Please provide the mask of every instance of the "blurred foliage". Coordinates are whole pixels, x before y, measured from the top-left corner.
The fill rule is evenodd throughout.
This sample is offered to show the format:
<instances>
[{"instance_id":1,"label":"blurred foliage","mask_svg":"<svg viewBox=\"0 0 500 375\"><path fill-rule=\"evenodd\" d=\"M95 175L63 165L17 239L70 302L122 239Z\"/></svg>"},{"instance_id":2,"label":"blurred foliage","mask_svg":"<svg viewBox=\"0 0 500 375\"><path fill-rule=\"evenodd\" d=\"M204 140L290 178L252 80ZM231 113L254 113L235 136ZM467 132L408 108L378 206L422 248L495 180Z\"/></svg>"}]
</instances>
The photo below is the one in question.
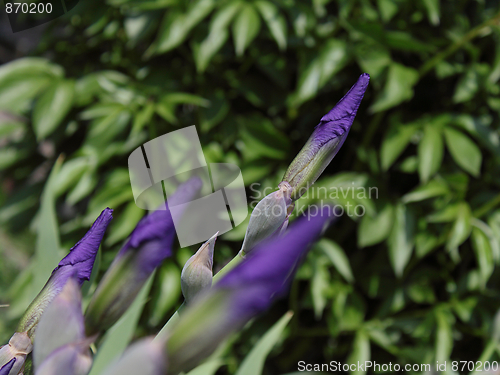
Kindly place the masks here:
<instances>
[{"instance_id":1,"label":"blurred foliage","mask_svg":"<svg viewBox=\"0 0 500 375\"><path fill-rule=\"evenodd\" d=\"M351 215L344 215L311 252L295 281L288 301L281 301L205 365L206 373L235 374L247 353L259 351L259 339L290 307L295 313L276 348L271 352L262 374L296 372L299 359L309 363L346 362L371 359L379 363L433 363L437 360L500 360L498 319L500 274L496 266L500 261L500 15L497 0L337 0L180 1L176 0L85 0L65 16L40 28L41 40L33 51L0 67L0 253L0 302L11 306L0 308L0 342L8 341L17 319L48 275L48 270L84 233L102 209L108 206L116 209L94 277L98 279L144 212L134 205L127 169L127 154L147 140L187 125L196 124L208 162L234 162L241 168L251 201L259 200L264 189L276 187L290 161L306 141L319 119L337 102L363 71L371 74L371 82L346 143L310 193L297 202L296 215L303 213L307 203L341 203ZM179 270L195 249L181 249L156 274L150 295L135 331L135 337L157 332L180 303ZM217 242L216 263L219 268L238 251L245 229L243 224Z\"/></svg>"}]
</instances>

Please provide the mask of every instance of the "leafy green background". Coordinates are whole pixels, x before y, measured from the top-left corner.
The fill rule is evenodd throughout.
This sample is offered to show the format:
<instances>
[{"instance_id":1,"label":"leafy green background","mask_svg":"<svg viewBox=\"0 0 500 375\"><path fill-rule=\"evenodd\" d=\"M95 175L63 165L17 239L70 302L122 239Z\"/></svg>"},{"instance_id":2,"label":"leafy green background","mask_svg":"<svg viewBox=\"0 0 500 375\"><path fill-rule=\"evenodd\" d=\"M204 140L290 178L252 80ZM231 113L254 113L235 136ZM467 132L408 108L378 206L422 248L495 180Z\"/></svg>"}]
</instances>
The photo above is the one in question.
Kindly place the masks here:
<instances>
[{"instance_id":1,"label":"leafy green background","mask_svg":"<svg viewBox=\"0 0 500 375\"><path fill-rule=\"evenodd\" d=\"M224 0L136 0L85 0L63 17L34 30L39 43L24 49L22 39L4 31L0 43L0 220L0 303L10 307L0 307L0 342L7 342L20 315L63 255L80 238L104 207L116 209L91 282L84 289L91 292L123 242L144 212L134 205L127 168L127 154L146 141L181 127L196 124L208 162L231 162L240 166L252 201L267 187L276 187L286 168L321 118L344 94L363 71L371 74L371 82L346 143L316 185L347 193L335 200L328 194L306 195L297 202L296 216L309 204L319 201L365 207L364 217L344 215L313 249L298 274L288 299L281 301L218 351L198 374L249 374L243 358L249 353L264 362L262 374L296 373L298 360L314 363L374 360L378 363L420 364L448 360L499 360L500 322L495 318L500 304L498 264L500 260L500 17L498 1L320 0ZM155 274L150 291L125 318L121 339L156 333L182 301L179 284L180 268L196 248L182 249ZM244 224L217 241L215 265L218 269L238 251L246 228ZM258 341L289 309L295 312L289 323L269 331L270 342ZM371 199L351 192L373 187Z\"/></svg>"}]
</instances>

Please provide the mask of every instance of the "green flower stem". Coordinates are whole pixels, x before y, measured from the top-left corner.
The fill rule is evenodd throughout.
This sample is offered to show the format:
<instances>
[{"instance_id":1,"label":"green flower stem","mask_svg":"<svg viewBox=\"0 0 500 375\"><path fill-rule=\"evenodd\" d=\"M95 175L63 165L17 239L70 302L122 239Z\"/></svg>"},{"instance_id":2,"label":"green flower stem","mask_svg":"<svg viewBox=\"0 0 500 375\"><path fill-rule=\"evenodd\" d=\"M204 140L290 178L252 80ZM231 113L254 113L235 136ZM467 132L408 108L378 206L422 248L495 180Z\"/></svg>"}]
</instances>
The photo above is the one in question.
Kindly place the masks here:
<instances>
[{"instance_id":1,"label":"green flower stem","mask_svg":"<svg viewBox=\"0 0 500 375\"><path fill-rule=\"evenodd\" d=\"M213 284L217 283L221 278L223 276L228 272L231 270L241 262L244 258L244 256L241 251L236 255L236 256L219 271L213 278Z\"/></svg>"},{"instance_id":2,"label":"green flower stem","mask_svg":"<svg viewBox=\"0 0 500 375\"><path fill-rule=\"evenodd\" d=\"M213 278L213 284L217 283L223 275L224 275L240 263L244 258L244 256L241 251L237 255L218 272ZM170 327L174 326L177 321L179 317L180 312L185 308L185 301L183 303L167 322L157 335L155 339L160 339L165 338L166 334L169 330Z\"/></svg>"}]
</instances>

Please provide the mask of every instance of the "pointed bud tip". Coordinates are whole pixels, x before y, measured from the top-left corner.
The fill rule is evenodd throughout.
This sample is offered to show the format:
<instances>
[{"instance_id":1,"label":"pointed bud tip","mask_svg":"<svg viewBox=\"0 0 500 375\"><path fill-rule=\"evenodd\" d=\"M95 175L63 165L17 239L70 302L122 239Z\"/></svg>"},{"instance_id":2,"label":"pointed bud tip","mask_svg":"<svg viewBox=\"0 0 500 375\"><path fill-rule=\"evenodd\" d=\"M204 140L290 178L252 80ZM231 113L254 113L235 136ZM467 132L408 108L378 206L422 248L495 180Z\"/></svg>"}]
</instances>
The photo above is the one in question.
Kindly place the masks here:
<instances>
[{"instance_id":1,"label":"pointed bud tip","mask_svg":"<svg viewBox=\"0 0 500 375\"><path fill-rule=\"evenodd\" d=\"M181 273L181 286L182 292L187 303L191 301L204 290L209 288L212 284L213 270L213 258L216 239L219 232L214 235L200 247L196 253L187 261Z\"/></svg>"}]
</instances>

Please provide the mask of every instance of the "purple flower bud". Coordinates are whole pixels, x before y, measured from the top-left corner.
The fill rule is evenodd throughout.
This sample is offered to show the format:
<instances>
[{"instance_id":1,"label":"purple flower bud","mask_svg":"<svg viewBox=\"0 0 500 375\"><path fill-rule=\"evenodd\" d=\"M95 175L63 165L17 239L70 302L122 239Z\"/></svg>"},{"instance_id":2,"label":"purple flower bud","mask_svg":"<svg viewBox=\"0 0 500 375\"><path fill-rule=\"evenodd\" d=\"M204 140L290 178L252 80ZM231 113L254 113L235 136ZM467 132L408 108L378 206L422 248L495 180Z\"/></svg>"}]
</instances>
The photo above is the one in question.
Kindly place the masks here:
<instances>
[{"instance_id":1,"label":"purple flower bud","mask_svg":"<svg viewBox=\"0 0 500 375\"><path fill-rule=\"evenodd\" d=\"M334 215L331 207L326 207L309 220L301 219L282 237L278 237L261 244L241 263L229 272L205 294L184 310L176 324L164 337L168 337L167 350L169 365L169 374L176 374L182 371L188 371L213 352L222 341L233 332L241 328L252 318L266 310L275 298L282 297L286 292L297 268L312 242L319 237L328 219Z\"/></svg>"},{"instance_id":2,"label":"purple flower bud","mask_svg":"<svg viewBox=\"0 0 500 375\"><path fill-rule=\"evenodd\" d=\"M97 252L108 224L112 219L112 209L106 208L100 215L86 234L74 247L70 249L70 253L64 258L59 263L52 273L49 279L41 291L27 309L18 327L18 332L26 332L33 341L37 323L46 308L62 290L69 278L75 276L80 286L85 280L89 280Z\"/></svg>"},{"instance_id":3,"label":"purple flower bud","mask_svg":"<svg viewBox=\"0 0 500 375\"><path fill-rule=\"evenodd\" d=\"M192 178L180 186L175 193L168 200L165 210L158 210L147 216L140 221L102 279L90 302L85 314L85 326L87 335L91 336L108 329L118 320L129 307L152 272L167 258L172 255L172 247L175 236L175 226L168 206L173 206L193 200L203 184L199 178Z\"/></svg>"},{"instance_id":4,"label":"purple flower bud","mask_svg":"<svg viewBox=\"0 0 500 375\"><path fill-rule=\"evenodd\" d=\"M368 74L364 73L332 110L323 116L305 145L290 165L282 180L289 183L293 189L292 198L294 201L301 197L317 179L329 164L344 143L356 115L357 111L368 85L370 78Z\"/></svg>"},{"instance_id":5,"label":"purple flower bud","mask_svg":"<svg viewBox=\"0 0 500 375\"><path fill-rule=\"evenodd\" d=\"M81 304L81 294L79 286L75 278L70 278L59 295L51 302L44 312L40 319L37 329L36 339L34 340L33 361L35 370L42 366L44 361L57 349L63 346L82 342L85 338L84 327L84 322Z\"/></svg>"}]
</instances>

